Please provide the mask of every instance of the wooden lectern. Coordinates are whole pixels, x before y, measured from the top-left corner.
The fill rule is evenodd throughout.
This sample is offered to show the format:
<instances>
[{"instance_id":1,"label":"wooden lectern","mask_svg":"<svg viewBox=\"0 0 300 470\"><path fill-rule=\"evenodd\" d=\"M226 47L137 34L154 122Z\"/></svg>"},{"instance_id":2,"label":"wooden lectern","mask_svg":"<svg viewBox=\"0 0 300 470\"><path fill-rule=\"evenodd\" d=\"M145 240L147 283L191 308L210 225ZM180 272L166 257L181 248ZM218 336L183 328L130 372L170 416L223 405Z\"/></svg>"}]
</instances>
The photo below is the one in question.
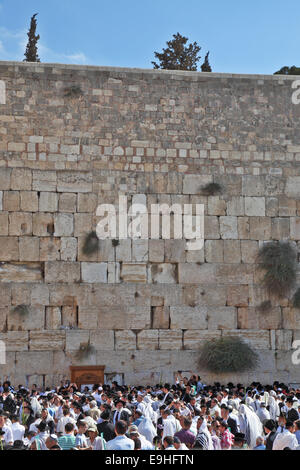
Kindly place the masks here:
<instances>
[{"instance_id":1,"label":"wooden lectern","mask_svg":"<svg viewBox=\"0 0 300 470\"><path fill-rule=\"evenodd\" d=\"M74 383L80 388L81 385L94 384L104 384L104 372L105 366L70 366L71 378L71 383Z\"/></svg>"}]
</instances>

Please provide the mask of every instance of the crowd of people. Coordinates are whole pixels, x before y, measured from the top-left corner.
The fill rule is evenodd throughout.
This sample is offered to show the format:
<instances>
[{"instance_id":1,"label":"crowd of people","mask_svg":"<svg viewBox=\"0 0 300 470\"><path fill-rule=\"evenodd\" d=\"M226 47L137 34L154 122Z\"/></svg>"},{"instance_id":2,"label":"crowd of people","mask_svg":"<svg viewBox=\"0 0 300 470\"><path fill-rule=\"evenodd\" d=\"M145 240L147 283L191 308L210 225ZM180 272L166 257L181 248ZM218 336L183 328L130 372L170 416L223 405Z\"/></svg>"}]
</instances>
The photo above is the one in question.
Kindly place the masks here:
<instances>
[{"instance_id":1,"label":"crowd of people","mask_svg":"<svg viewBox=\"0 0 300 470\"><path fill-rule=\"evenodd\" d=\"M265 385L255 382L248 386L234 383L205 385L199 376L195 374L189 378L179 376L175 384L130 387L113 382L111 385L99 384L81 390L73 383L63 383L55 389L40 390L35 384L29 389L21 385L15 388L7 381L0 385L0 450L185 450L300 450L300 390L275 381L272 385Z\"/></svg>"}]
</instances>

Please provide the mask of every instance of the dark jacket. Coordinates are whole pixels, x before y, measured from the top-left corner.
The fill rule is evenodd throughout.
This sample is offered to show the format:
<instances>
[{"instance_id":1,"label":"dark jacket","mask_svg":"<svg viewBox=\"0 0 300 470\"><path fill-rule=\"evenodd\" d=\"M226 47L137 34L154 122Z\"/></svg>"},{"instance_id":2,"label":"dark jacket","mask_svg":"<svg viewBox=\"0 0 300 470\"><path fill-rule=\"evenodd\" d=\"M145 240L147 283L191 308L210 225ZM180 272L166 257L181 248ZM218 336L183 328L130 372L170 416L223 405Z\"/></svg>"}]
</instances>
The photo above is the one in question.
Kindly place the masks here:
<instances>
[{"instance_id":1,"label":"dark jacket","mask_svg":"<svg viewBox=\"0 0 300 470\"><path fill-rule=\"evenodd\" d=\"M276 431L272 431L266 439L266 450L272 450L274 441L276 437L277 436Z\"/></svg>"},{"instance_id":2,"label":"dark jacket","mask_svg":"<svg viewBox=\"0 0 300 470\"><path fill-rule=\"evenodd\" d=\"M100 436L102 432L103 433L103 437L105 440L107 442L115 438L116 436L114 430L114 425L111 423L107 421L103 421L102 423L98 423L97 426L98 432Z\"/></svg>"}]
</instances>

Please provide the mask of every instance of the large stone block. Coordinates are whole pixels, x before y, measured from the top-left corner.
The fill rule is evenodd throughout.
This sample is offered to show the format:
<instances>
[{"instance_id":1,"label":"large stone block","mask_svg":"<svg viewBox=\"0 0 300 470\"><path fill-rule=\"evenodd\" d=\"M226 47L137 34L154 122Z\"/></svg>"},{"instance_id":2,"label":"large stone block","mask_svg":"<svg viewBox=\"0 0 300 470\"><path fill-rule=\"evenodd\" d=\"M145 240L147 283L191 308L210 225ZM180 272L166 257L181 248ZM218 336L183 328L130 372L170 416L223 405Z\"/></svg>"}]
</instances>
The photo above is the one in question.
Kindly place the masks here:
<instances>
[{"instance_id":1,"label":"large stone block","mask_svg":"<svg viewBox=\"0 0 300 470\"><path fill-rule=\"evenodd\" d=\"M53 351L23 351L16 353L16 364L15 368L16 372L16 376L23 376L24 378L22 383L24 383L25 375L24 371L28 371L28 366L30 363L30 371L31 375L38 375L53 374Z\"/></svg>"},{"instance_id":2,"label":"large stone block","mask_svg":"<svg viewBox=\"0 0 300 470\"><path fill-rule=\"evenodd\" d=\"M135 239L137 240L132 240L132 261L135 262L147 262L148 260L148 240L143 240Z\"/></svg>"},{"instance_id":3,"label":"large stone block","mask_svg":"<svg viewBox=\"0 0 300 470\"><path fill-rule=\"evenodd\" d=\"M135 329L139 330L144 329L149 329L151 324L151 316L150 307L138 306L128 306L124 304L120 305L114 305L116 306L106 307L99 305L98 320L98 328L103 329Z\"/></svg>"},{"instance_id":4,"label":"large stone block","mask_svg":"<svg viewBox=\"0 0 300 470\"><path fill-rule=\"evenodd\" d=\"M189 350L196 350L201 349L201 348L204 344L206 341L210 341L219 338L221 335L221 330L198 330L194 329L196 330L188 330L184 331L183 341L184 349Z\"/></svg>"},{"instance_id":5,"label":"large stone block","mask_svg":"<svg viewBox=\"0 0 300 470\"><path fill-rule=\"evenodd\" d=\"M54 233L54 221L53 214L47 213L36 213L34 214L33 215L33 235L43 237L48 237Z\"/></svg>"},{"instance_id":6,"label":"large stone block","mask_svg":"<svg viewBox=\"0 0 300 470\"><path fill-rule=\"evenodd\" d=\"M19 259L19 249L18 238L16 237L0 237L0 261L18 261Z\"/></svg>"},{"instance_id":7,"label":"large stone block","mask_svg":"<svg viewBox=\"0 0 300 470\"><path fill-rule=\"evenodd\" d=\"M26 282L43 281L43 276L42 267L41 263L27 262L20 263L14 262L15 263L4 263L0 264L0 282Z\"/></svg>"},{"instance_id":8,"label":"large stone block","mask_svg":"<svg viewBox=\"0 0 300 470\"><path fill-rule=\"evenodd\" d=\"M32 214L30 213L14 212L9 214L9 235L13 236L32 235Z\"/></svg>"},{"instance_id":9,"label":"large stone block","mask_svg":"<svg viewBox=\"0 0 300 470\"><path fill-rule=\"evenodd\" d=\"M18 191L4 191L3 194L3 202L2 207L4 211L14 212L15 211L19 211L20 209L20 192Z\"/></svg>"},{"instance_id":10,"label":"large stone block","mask_svg":"<svg viewBox=\"0 0 300 470\"><path fill-rule=\"evenodd\" d=\"M138 263L123 263L121 268L121 272L120 276L123 282L143 282L141 283L147 282L147 277L146 264Z\"/></svg>"},{"instance_id":11,"label":"large stone block","mask_svg":"<svg viewBox=\"0 0 300 470\"><path fill-rule=\"evenodd\" d=\"M152 327L155 329L168 329L170 326L170 308L167 306L161 305L159 306L154 306L152 309ZM162 299L161 297L162 301L163 303L163 297ZM158 299L158 297L155 298Z\"/></svg>"},{"instance_id":12,"label":"large stone block","mask_svg":"<svg viewBox=\"0 0 300 470\"><path fill-rule=\"evenodd\" d=\"M202 190L202 188L208 184L213 182L213 177L210 175L185 175L183 181L183 194L201 194Z\"/></svg>"},{"instance_id":13,"label":"large stone block","mask_svg":"<svg viewBox=\"0 0 300 470\"><path fill-rule=\"evenodd\" d=\"M92 192L92 173L88 172L66 171L62 171L58 173L57 182L57 192L65 192L88 193Z\"/></svg>"},{"instance_id":14,"label":"large stone block","mask_svg":"<svg viewBox=\"0 0 300 470\"><path fill-rule=\"evenodd\" d=\"M183 263L178 263L178 282L181 284L208 284L216 282L216 270L215 265L211 264Z\"/></svg>"},{"instance_id":15,"label":"large stone block","mask_svg":"<svg viewBox=\"0 0 300 470\"><path fill-rule=\"evenodd\" d=\"M225 216L226 214L226 201L218 196L211 196L209 197L208 198L208 212L207 212L209 216Z\"/></svg>"},{"instance_id":16,"label":"large stone block","mask_svg":"<svg viewBox=\"0 0 300 470\"><path fill-rule=\"evenodd\" d=\"M248 263L255 263L258 253L259 246L257 241L247 240L241 240L241 250L242 262L247 264Z\"/></svg>"},{"instance_id":17,"label":"large stone block","mask_svg":"<svg viewBox=\"0 0 300 470\"><path fill-rule=\"evenodd\" d=\"M205 243L205 261L208 263L222 263L224 260L224 253L223 249L224 241L222 240L206 240Z\"/></svg>"},{"instance_id":18,"label":"large stone block","mask_svg":"<svg viewBox=\"0 0 300 470\"><path fill-rule=\"evenodd\" d=\"M224 262L227 263L240 263L241 261L241 254L240 241L238 240L224 240Z\"/></svg>"},{"instance_id":19,"label":"large stone block","mask_svg":"<svg viewBox=\"0 0 300 470\"><path fill-rule=\"evenodd\" d=\"M231 265L233 264L220 264L216 266L216 281L222 284L252 284L253 282L254 269L253 265L249 264Z\"/></svg>"},{"instance_id":20,"label":"large stone block","mask_svg":"<svg viewBox=\"0 0 300 470\"><path fill-rule=\"evenodd\" d=\"M41 193L40 191L39 202L39 211L42 212L57 212L58 208L58 194L54 192L46 192L42 191Z\"/></svg>"},{"instance_id":21,"label":"large stone block","mask_svg":"<svg viewBox=\"0 0 300 470\"><path fill-rule=\"evenodd\" d=\"M300 176L289 176L286 181L286 183L285 194L289 197L295 199L299 199L300 197Z\"/></svg>"},{"instance_id":22,"label":"large stone block","mask_svg":"<svg viewBox=\"0 0 300 470\"><path fill-rule=\"evenodd\" d=\"M198 307L180 306L178 307L170 307L170 329L207 329L207 307Z\"/></svg>"},{"instance_id":23,"label":"large stone block","mask_svg":"<svg viewBox=\"0 0 300 470\"><path fill-rule=\"evenodd\" d=\"M32 305L49 305L49 287L45 284L36 284L32 286L31 291L31 296L30 301Z\"/></svg>"},{"instance_id":24,"label":"large stone block","mask_svg":"<svg viewBox=\"0 0 300 470\"><path fill-rule=\"evenodd\" d=\"M73 235L74 231L74 219L73 214L65 213L59 213L54 215L54 236L61 237L68 237Z\"/></svg>"},{"instance_id":25,"label":"large stone block","mask_svg":"<svg viewBox=\"0 0 300 470\"><path fill-rule=\"evenodd\" d=\"M249 218L250 224L250 238L254 240L270 240L271 238L271 218L267 217L251 217Z\"/></svg>"},{"instance_id":26,"label":"large stone block","mask_svg":"<svg viewBox=\"0 0 300 470\"><path fill-rule=\"evenodd\" d=\"M86 213L78 213L74 215L74 236L79 237L85 236L91 232L93 227L92 226L92 214Z\"/></svg>"},{"instance_id":27,"label":"large stone block","mask_svg":"<svg viewBox=\"0 0 300 470\"><path fill-rule=\"evenodd\" d=\"M89 342L90 336L90 331L85 330L81 330L71 329L65 331L66 337L66 344L65 348L66 352L71 351L75 352L79 350L81 344L85 344Z\"/></svg>"},{"instance_id":28,"label":"large stone block","mask_svg":"<svg viewBox=\"0 0 300 470\"><path fill-rule=\"evenodd\" d=\"M223 336L228 336L239 337L247 343L254 349L259 349L266 350L270 348L270 332L267 330L224 330Z\"/></svg>"},{"instance_id":29,"label":"large stone block","mask_svg":"<svg viewBox=\"0 0 300 470\"><path fill-rule=\"evenodd\" d=\"M50 171L34 170L33 173L32 185L32 189L35 191L56 191L56 182L57 180L55 171Z\"/></svg>"},{"instance_id":30,"label":"large stone block","mask_svg":"<svg viewBox=\"0 0 300 470\"><path fill-rule=\"evenodd\" d=\"M268 312L262 312L257 308L251 307L246 308L238 308L238 328L243 329L276 329L281 328L282 320L280 307L272 307Z\"/></svg>"},{"instance_id":31,"label":"large stone block","mask_svg":"<svg viewBox=\"0 0 300 470\"><path fill-rule=\"evenodd\" d=\"M227 305L230 306L240 307L244 306L248 306L249 300L249 286L247 285L241 285L233 286L235 285L231 285L227 287Z\"/></svg>"},{"instance_id":32,"label":"large stone block","mask_svg":"<svg viewBox=\"0 0 300 470\"><path fill-rule=\"evenodd\" d=\"M248 175L242 177L242 195L247 196L264 196L265 194L265 190L266 180L264 176L252 176Z\"/></svg>"},{"instance_id":33,"label":"large stone block","mask_svg":"<svg viewBox=\"0 0 300 470\"><path fill-rule=\"evenodd\" d=\"M122 330L120 331L115 331L115 349L118 350L126 350L124 351L132 350L136 350L136 335L133 331L129 330Z\"/></svg>"},{"instance_id":34,"label":"large stone block","mask_svg":"<svg viewBox=\"0 0 300 470\"><path fill-rule=\"evenodd\" d=\"M233 329L237 327L237 309L234 307L209 307L207 311L208 329L216 330L217 329Z\"/></svg>"},{"instance_id":35,"label":"large stone block","mask_svg":"<svg viewBox=\"0 0 300 470\"><path fill-rule=\"evenodd\" d=\"M66 261L76 261L77 255L77 239L73 237L61 237L61 247L60 252L61 256L61 260Z\"/></svg>"},{"instance_id":36,"label":"large stone block","mask_svg":"<svg viewBox=\"0 0 300 470\"><path fill-rule=\"evenodd\" d=\"M0 340L4 342L5 344L5 348L6 352L27 351L28 349L28 332L26 331L9 331L6 333L0 333Z\"/></svg>"},{"instance_id":37,"label":"large stone block","mask_svg":"<svg viewBox=\"0 0 300 470\"><path fill-rule=\"evenodd\" d=\"M4 212L0 213L0 236L7 236L8 234L8 212Z\"/></svg>"},{"instance_id":38,"label":"large stone block","mask_svg":"<svg viewBox=\"0 0 300 470\"><path fill-rule=\"evenodd\" d=\"M292 240L300 240L300 217L291 217L290 220L290 235Z\"/></svg>"},{"instance_id":39,"label":"large stone block","mask_svg":"<svg viewBox=\"0 0 300 470\"><path fill-rule=\"evenodd\" d=\"M90 344L97 350L103 351L104 350L114 350L114 331L112 330L102 330L96 329L98 330L91 330L90 333Z\"/></svg>"},{"instance_id":40,"label":"large stone block","mask_svg":"<svg viewBox=\"0 0 300 470\"><path fill-rule=\"evenodd\" d=\"M300 330L300 310L293 308L287 307L282 309L282 313L283 321L282 325L284 329Z\"/></svg>"},{"instance_id":41,"label":"large stone block","mask_svg":"<svg viewBox=\"0 0 300 470\"><path fill-rule=\"evenodd\" d=\"M152 282L154 283L169 284L173 284L177 282L177 264L165 263L163 264L155 264L151 266L151 274Z\"/></svg>"},{"instance_id":42,"label":"large stone block","mask_svg":"<svg viewBox=\"0 0 300 470\"><path fill-rule=\"evenodd\" d=\"M276 240L280 240L287 239L290 237L290 220L287 218L272 218L271 225L272 235L272 239Z\"/></svg>"},{"instance_id":43,"label":"large stone block","mask_svg":"<svg viewBox=\"0 0 300 470\"><path fill-rule=\"evenodd\" d=\"M0 190L7 190L11 189L11 175L12 169L10 168L2 167L4 168L0 168Z\"/></svg>"},{"instance_id":44,"label":"large stone block","mask_svg":"<svg viewBox=\"0 0 300 470\"><path fill-rule=\"evenodd\" d=\"M52 331L47 330L47 331L30 331L29 348L30 351L46 351L63 350L65 346L65 342L66 332L64 331Z\"/></svg>"},{"instance_id":45,"label":"large stone block","mask_svg":"<svg viewBox=\"0 0 300 470\"><path fill-rule=\"evenodd\" d=\"M46 307L46 329L49 330L55 330L60 328L62 324L61 308L57 307Z\"/></svg>"},{"instance_id":46,"label":"large stone block","mask_svg":"<svg viewBox=\"0 0 300 470\"><path fill-rule=\"evenodd\" d=\"M77 194L73 193L63 193L59 195L59 203L58 208L59 206L59 211L61 212L68 213L66 212L74 213L76 212L77 204Z\"/></svg>"},{"instance_id":47,"label":"large stone block","mask_svg":"<svg viewBox=\"0 0 300 470\"><path fill-rule=\"evenodd\" d=\"M230 199L227 203L227 216L244 216L245 214L245 205L244 198L239 196L235 196Z\"/></svg>"},{"instance_id":48,"label":"large stone block","mask_svg":"<svg viewBox=\"0 0 300 470\"><path fill-rule=\"evenodd\" d=\"M204 229L205 239L213 240L216 239L220 239L220 235L219 218L215 216L205 216L204 219Z\"/></svg>"},{"instance_id":49,"label":"large stone block","mask_svg":"<svg viewBox=\"0 0 300 470\"><path fill-rule=\"evenodd\" d=\"M20 191L20 205L21 211L28 212L37 212L38 210L38 205L39 201L38 199L38 195L36 191Z\"/></svg>"},{"instance_id":50,"label":"large stone block","mask_svg":"<svg viewBox=\"0 0 300 470\"><path fill-rule=\"evenodd\" d=\"M265 198L263 197L245 197L245 215L248 216L265 216Z\"/></svg>"},{"instance_id":51,"label":"large stone block","mask_svg":"<svg viewBox=\"0 0 300 470\"><path fill-rule=\"evenodd\" d=\"M233 216L224 216L226 217L221 216L220 219L220 228L221 238L224 239L237 239L238 237L237 217Z\"/></svg>"},{"instance_id":52,"label":"large stone block","mask_svg":"<svg viewBox=\"0 0 300 470\"><path fill-rule=\"evenodd\" d=\"M92 193L84 194L86 193L79 193L78 196L77 204L77 208L78 212L83 212L96 213L97 203L97 199L98 201L97 195Z\"/></svg>"},{"instance_id":53,"label":"large stone block","mask_svg":"<svg viewBox=\"0 0 300 470\"><path fill-rule=\"evenodd\" d=\"M183 334L182 330L159 330L159 349L162 350L178 350L182 349L183 345Z\"/></svg>"},{"instance_id":54,"label":"large stone block","mask_svg":"<svg viewBox=\"0 0 300 470\"><path fill-rule=\"evenodd\" d=\"M50 262L45 262L45 282L49 283L54 282L61 282L65 283L72 282L80 282L80 263L76 262L52 261L48 261Z\"/></svg>"},{"instance_id":55,"label":"large stone block","mask_svg":"<svg viewBox=\"0 0 300 470\"><path fill-rule=\"evenodd\" d=\"M24 168L13 168L11 175L11 189L14 190L31 190L32 180L32 173L30 169Z\"/></svg>"},{"instance_id":56,"label":"large stone block","mask_svg":"<svg viewBox=\"0 0 300 470\"><path fill-rule=\"evenodd\" d=\"M78 318L78 327L81 329L97 329L98 323L98 321L99 307L93 306L84 306L80 305L79 307ZM103 328L105 328L105 325L103 325Z\"/></svg>"},{"instance_id":57,"label":"large stone block","mask_svg":"<svg viewBox=\"0 0 300 470\"><path fill-rule=\"evenodd\" d=\"M149 240L149 261L152 262L163 262L164 260L164 240L156 240L152 239L154 240Z\"/></svg>"},{"instance_id":58,"label":"large stone block","mask_svg":"<svg viewBox=\"0 0 300 470\"><path fill-rule=\"evenodd\" d=\"M82 280L83 282L98 283L106 283L107 281L107 263L94 263L82 262L81 265L81 274Z\"/></svg>"},{"instance_id":59,"label":"large stone block","mask_svg":"<svg viewBox=\"0 0 300 470\"><path fill-rule=\"evenodd\" d=\"M40 239L37 237L20 237L19 240L19 249L20 261L39 261L39 243Z\"/></svg>"},{"instance_id":60,"label":"large stone block","mask_svg":"<svg viewBox=\"0 0 300 470\"><path fill-rule=\"evenodd\" d=\"M39 239L40 241L40 261L55 261L60 260L61 254L60 252L61 248L61 239L56 237L43 237Z\"/></svg>"},{"instance_id":61,"label":"large stone block","mask_svg":"<svg viewBox=\"0 0 300 470\"><path fill-rule=\"evenodd\" d=\"M137 349L142 350L155 350L159 349L159 331L156 329L153 329L149 330L144 330L138 333L137 336Z\"/></svg>"},{"instance_id":62,"label":"large stone block","mask_svg":"<svg viewBox=\"0 0 300 470\"><path fill-rule=\"evenodd\" d=\"M34 306L30 305L28 307L28 313L23 314L18 312L13 309L10 311L7 317L7 325L8 331L15 331L38 330L42 330L44 327L45 307L38 305Z\"/></svg>"}]
</instances>

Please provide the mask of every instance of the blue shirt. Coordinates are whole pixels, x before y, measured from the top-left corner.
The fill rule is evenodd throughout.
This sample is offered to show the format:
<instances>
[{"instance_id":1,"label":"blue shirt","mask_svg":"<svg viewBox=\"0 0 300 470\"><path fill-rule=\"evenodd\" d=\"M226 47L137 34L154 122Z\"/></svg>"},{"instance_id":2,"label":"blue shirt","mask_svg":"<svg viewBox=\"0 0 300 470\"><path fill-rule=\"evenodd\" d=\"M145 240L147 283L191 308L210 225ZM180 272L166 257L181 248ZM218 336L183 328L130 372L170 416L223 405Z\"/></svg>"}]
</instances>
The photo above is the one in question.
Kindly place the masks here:
<instances>
[{"instance_id":1,"label":"blue shirt","mask_svg":"<svg viewBox=\"0 0 300 470\"><path fill-rule=\"evenodd\" d=\"M130 439L123 435L124 436L118 436L108 442L107 441L106 448L108 450L134 450L134 440Z\"/></svg>"}]
</instances>

